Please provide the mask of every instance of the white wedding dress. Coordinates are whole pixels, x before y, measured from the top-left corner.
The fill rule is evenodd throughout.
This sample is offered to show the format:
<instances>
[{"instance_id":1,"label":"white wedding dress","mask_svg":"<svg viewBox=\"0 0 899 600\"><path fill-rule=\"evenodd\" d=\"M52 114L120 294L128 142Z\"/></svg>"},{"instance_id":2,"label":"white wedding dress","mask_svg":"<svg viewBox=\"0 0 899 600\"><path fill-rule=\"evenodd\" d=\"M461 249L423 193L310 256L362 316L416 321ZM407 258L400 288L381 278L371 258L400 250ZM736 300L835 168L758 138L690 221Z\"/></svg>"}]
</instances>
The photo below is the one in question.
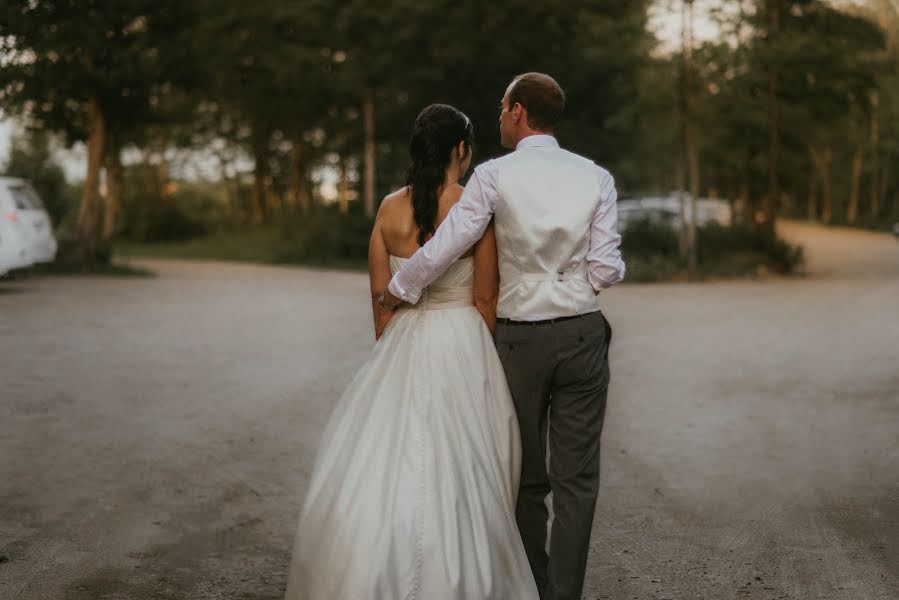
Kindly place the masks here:
<instances>
[{"instance_id":1,"label":"white wedding dress","mask_svg":"<svg viewBox=\"0 0 899 600\"><path fill-rule=\"evenodd\" d=\"M426 290L416 307L400 309L335 407L324 432L301 515L289 576L286 600L537 600L538 594L515 521L515 509L520 463L520 441L515 411L493 340L472 300L473 258L462 258ZM391 270L395 273L406 259L391 257Z\"/></svg>"}]
</instances>

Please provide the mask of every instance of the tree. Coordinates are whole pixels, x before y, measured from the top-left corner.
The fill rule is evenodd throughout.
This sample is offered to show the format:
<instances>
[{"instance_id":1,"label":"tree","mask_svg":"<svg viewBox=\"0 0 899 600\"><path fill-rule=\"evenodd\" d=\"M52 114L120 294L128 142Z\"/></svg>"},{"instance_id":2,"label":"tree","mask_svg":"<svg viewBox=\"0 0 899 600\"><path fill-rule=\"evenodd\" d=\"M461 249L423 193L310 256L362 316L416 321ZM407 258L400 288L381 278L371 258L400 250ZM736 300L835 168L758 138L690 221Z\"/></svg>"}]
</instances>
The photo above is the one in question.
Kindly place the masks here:
<instances>
[{"instance_id":1,"label":"tree","mask_svg":"<svg viewBox=\"0 0 899 600\"><path fill-rule=\"evenodd\" d=\"M695 57L703 92L700 101L702 158L709 185L738 194L747 206L749 217L759 216L764 227L772 228L780 210L797 210L796 198L805 193L808 215L830 221L836 214L850 219L859 211L866 156L872 156L873 138L881 139L883 127L873 125L879 102L877 75L894 71L884 59L883 35L876 23L815 0L740 1L740 11L724 17L724 42L704 44ZM833 176L831 165L838 160L848 165L849 177ZM835 199L835 185L849 199L845 204ZM755 198L762 197L761 210L757 212Z\"/></svg>"},{"instance_id":2,"label":"tree","mask_svg":"<svg viewBox=\"0 0 899 600\"><path fill-rule=\"evenodd\" d=\"M680 196L680 215L683 231L682 235L681 250L691 276L695 277L698 269L697 228L697 201L699 194L699 170L693 110L694 82L693 50L693 0L684 0L682 4L683 11L682 40L682 57L680 97L682 141L683 145L682 156L678 166L678 192ZM685 166L688 173L690 204L690 215L687 219L682 183Z\"/></svg>"},{"instance_id":3,"label":"tree","mask_svg":"<svg viewBox=\"0 0 899 600\"><path fill-rule=\"evenodd\" d=\"M3 169L6 176L23 178L29 180L41 198L54 224L59 225L66 218L69 209L64 171L53 157L51 140L48 133L43 131L31 131L13 138L8 159Z\"/></svg>"},{"instance_id":4,"label":"tree","mask_svg":"<svg viewBox=\"0 0 899 600\"><path fill-rule=\"evenodd\" d=\"M149 119L154 110L154 99L169 82L172 73L184 73L184 66L190 64L184 37L192 22L187 3L170 0L135 0L121 5L93 0L82 2L71 0L10 0L7 10L0 16L0 28L5 34L0 40L0 53L8 57L0 70L0 103L32 127L61 133L68 142L86 140L88 156L84 190L77 221L77 234L80 251L85 264L92 264L96 259L99 218L98 187L100 170L105 160L116 152L110 153L110 132L119 132L124 124L135 126ZM121 138L113 135L112 143L117 144Z\"/></svg>"},{"instance_id":5,"label":"tree","mask_svg":"<svg viewBox=\"0 0 899 600\"><path fill-rule=\"evenodd\" d=\"M198 42L206 48L206 109L217 123L216 134L244 146L254 162L254 221L261 222L269 219L271 210L270 194L276 180L287 174L291 204L308 208L308 191L305 187L308 160L307 133L319 125L332 101L334 52L330 42L336 7L323 0L260 1L249 3L222 3L206 0L200 4L207 17L197 35ZM282 155L287 168L281 166Z\"/></svg>"}]
</instances>

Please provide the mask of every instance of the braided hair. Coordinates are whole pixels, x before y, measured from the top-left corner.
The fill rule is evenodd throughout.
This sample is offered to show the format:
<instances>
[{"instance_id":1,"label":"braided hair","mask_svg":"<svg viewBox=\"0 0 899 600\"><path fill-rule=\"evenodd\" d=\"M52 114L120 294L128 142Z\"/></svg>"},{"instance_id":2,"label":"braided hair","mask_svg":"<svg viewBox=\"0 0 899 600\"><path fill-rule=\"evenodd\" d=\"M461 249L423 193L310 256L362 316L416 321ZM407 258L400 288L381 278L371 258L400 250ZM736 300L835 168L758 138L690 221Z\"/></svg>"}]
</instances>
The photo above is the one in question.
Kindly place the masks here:
<instances>
[{"instance_id":1,"label":"braided hair","mask_svg":"<svg viewBox=\"0 0 899 600\"><path fill-rule=\"evenodd\" d=\"M451 106L443 104L432 104L421 111L414 124L409 146L409 151L412 161L408 169L406 183L412 193L413 216L416 224L419 228L418 243L422 247L430 234L434 234L438 208L438 201L446 176L446 171L451 162L452 150L461 142L465 143L467 153L471 152L473 140L473 126L465 114Z\"/></svg>"}]
</instances>

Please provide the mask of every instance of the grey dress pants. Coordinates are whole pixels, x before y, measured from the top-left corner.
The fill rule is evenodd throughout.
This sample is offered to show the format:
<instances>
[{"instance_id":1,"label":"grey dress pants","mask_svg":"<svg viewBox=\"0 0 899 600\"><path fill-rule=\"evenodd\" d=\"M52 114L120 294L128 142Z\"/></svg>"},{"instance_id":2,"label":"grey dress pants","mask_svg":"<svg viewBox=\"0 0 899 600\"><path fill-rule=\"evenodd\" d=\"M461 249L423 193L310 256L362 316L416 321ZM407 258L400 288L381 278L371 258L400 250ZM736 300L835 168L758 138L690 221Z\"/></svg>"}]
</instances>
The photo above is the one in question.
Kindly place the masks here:
<instances>
[{"instance_id":1,"label":"grey dress pants","mask_svg":"<svg viewBox=\"0 0 899 600\"><path fill-rule=\"evenodd\" d=\"M573 318L533 324L518 322L498 322L495 339L517 412L522 441L522 466L516 518L528 557L542 600L580 600L599 485L600 441L610 375L608 356L611 328L602 313L598 311ZM554 516L548 554L546 548L548 513L545 500L551 490ZM547 467L547 445L550 459Z\"/></svg>"}]
</instances>

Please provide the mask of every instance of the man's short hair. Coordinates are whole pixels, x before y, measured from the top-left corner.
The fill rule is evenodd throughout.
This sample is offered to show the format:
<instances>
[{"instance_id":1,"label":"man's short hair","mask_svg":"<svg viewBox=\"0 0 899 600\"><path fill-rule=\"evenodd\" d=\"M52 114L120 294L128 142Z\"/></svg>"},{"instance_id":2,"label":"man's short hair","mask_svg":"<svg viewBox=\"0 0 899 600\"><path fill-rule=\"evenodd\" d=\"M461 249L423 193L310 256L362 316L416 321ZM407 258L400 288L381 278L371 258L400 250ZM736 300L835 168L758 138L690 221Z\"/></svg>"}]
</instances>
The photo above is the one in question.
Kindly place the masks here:
<instances>
[{"instance_id":1,"label":"man's short hair","mask_svg":"<svg viewBox=\"0 0 899 600\"><path fill-rule=\"evenodd\" d=\"M564 92L557 82L550 76L542 73L530 72L515 77L509 96L510 109L517 101L527 110L528 124L532 129L539 131L552 131L560 120L564 111L565 103L565 96Z\"/></svg>"}]
</instances>

